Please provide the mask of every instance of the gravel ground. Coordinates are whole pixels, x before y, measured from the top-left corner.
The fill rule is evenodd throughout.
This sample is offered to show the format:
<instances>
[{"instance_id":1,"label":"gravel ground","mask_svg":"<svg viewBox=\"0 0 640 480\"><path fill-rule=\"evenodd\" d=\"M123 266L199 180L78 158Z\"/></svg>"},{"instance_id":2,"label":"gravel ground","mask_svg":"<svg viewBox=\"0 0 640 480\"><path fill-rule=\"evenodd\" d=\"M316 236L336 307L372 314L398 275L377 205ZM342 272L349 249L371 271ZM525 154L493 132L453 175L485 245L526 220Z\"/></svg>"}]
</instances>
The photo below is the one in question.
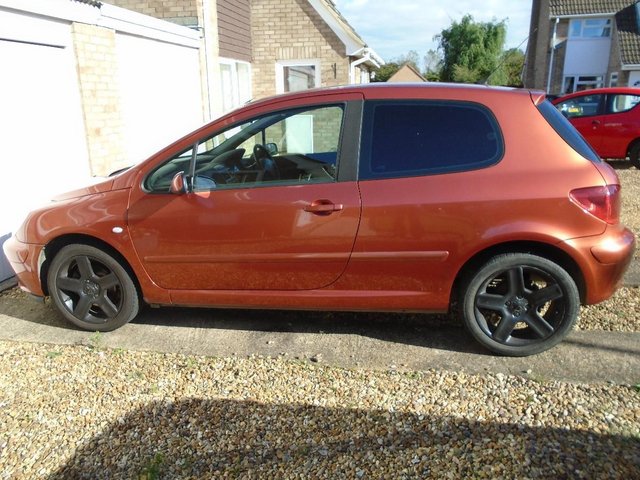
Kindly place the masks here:
<instances>
[{"instance_id":1,"label":"gravel ground","mask_svg":"<svg viewBox=\"0 0 640 480\"><path fill-rule=\"evenodd\" d=\"M628 162L611 162L616 168L622 187L622 200L621 219L623 223L635 233L637 237L640 237L640 170L633 168L629 168ZM640 258L640 247L635 251L635 258Z\"/></svg>"},{"instance_id":2,"label":"gravel ground","mask_svg":"<svg viewBox=\"0 0 640 480\"><path fill-rule=\"evenodd\" d=\"M63 347L0 341L0 478L421 478L640 478L640 395L638 387L547 382L500 374L476 376L441 372L377 372L348 370L271 358L221 359L100 349L100 336L94 337L94 347Z\"/></svg>"}]
</instances>

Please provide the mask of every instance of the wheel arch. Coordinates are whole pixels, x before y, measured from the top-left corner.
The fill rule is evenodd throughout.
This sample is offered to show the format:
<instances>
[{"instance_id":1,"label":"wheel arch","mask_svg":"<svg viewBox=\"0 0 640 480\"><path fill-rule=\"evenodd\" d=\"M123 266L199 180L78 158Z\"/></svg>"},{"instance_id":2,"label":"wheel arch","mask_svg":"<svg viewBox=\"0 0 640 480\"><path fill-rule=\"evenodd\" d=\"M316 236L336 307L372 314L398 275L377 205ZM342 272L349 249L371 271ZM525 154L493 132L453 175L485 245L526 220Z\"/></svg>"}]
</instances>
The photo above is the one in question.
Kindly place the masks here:
<instances>
[{"instance_id":1,"label":"wheel arch","mask_svg":"<svg viewBox=\"0 0 640 480\"><path fill-rule=\"evenodd\" d=\"M527 241L516 241L503 243L494 245L478 252L465 262L456 275L451 292L450 301L450 307L456 304L459 297L460 291L469 275L478 269L492 258L498 255L510 253L525 253L539 256L554 262L564 269L574 280L580 296L580 301L584 303L586 296L586 283L582 272L578 264L570 255L561 249L552 245L539 242Z\"/></svg>"},{"instance_id":2,"label":"wheel arch","mask_svg":"<svg viewBox=\"0 0 640 480\"><path fill-rule=\"evenodd\" d=\"M630 141L627 148L627 155L629 155L632 149L633 148L637 145L640 144L640 137L637 137Z\"/></svg>"},{"instance_id":3,"label":"wheel arch","mask_svg":"<svg viewBox=\"0 0 640 480\"><path fill-rule=\"evenodd\" d=\"M126 258L116 249L111 245L100 239L89 235L77 234L66 234L54 239L47 244L44 249L45 255L45 259L40 268L40 279L43 292L45 295L49 295L48 282L47 280L49 267L53 259L63 247L73 244L89 245L101 250L113 257L126 271L130 276L136 288L139 299L142 299L142 288L133 268Z\"/></svg>"}]
</instances>

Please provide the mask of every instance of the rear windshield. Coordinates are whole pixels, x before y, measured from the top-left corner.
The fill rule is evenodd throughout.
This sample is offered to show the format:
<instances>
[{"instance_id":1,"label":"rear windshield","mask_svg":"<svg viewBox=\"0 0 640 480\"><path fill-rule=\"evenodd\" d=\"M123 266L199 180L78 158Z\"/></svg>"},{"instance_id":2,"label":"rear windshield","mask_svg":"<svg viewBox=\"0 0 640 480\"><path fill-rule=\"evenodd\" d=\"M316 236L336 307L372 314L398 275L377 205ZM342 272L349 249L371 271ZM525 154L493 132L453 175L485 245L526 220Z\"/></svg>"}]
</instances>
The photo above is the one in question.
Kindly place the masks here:
<instances>
[{"instance_id":1,"label":"rear windshield","mask_svg":"<svg viewBox=\"0 0 640 480\"><path fill-rule=\"evenodd\" d=\"M544 101L538 107L541 114L554 129L574 150L587 159L593 162L599 162L601 161L598 155L590 145L565 117L548 101Z\"/></svg>"}]
</instances>

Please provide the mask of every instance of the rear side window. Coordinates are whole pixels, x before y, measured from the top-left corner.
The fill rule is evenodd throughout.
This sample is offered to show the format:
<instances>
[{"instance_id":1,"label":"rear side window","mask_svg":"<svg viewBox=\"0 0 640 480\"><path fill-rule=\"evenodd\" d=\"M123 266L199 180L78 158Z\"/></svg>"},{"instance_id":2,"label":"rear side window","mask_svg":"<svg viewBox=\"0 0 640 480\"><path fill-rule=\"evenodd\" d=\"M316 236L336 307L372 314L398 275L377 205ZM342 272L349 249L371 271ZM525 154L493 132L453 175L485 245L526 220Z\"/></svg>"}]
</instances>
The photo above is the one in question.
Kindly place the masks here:
<instances>
[{"instance_id":1,"label":"rear side window","mask_svg":"<svg viewBox=\"0 0 640 480\"><path fill-rule=\"evenodd\" d=\"M405 177L452 172L482 168L497 163L503 155L503 141L497 122L491 113L483 106L471 102L425 101L396 102L392 101L367 102L364 113L363 138L359 171L359 179L372 179Z\"/></svg>"},{"instance_id":2,"label":"rear side window","mask_svg":"<svg viewBox=\"0 0 640 480\"><path fill-rule=\"evenodd\" d=\"M538 109L542 115L560 136L575 150L581 155L592 162L599 162L600 159L598 155L582 136L565 117L562 113L547 100L538 105Z\"/></svg>"}]
</instances>

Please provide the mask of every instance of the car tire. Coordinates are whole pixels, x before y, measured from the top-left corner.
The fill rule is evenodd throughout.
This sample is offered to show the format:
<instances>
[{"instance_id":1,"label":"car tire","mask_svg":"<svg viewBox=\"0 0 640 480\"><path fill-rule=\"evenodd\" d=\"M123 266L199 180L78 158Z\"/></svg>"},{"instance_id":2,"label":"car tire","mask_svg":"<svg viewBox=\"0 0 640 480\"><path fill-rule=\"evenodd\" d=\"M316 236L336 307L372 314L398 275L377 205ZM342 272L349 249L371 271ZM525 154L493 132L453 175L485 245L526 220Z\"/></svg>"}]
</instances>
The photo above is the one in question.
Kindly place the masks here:
<instances>
[{"instance_id":1,"label":"car tire","mask_svg":"<svg viewBox=\"0 0 640 480\"><path fill-rule=\"evenodd\" d=\"M82 329L93 331L111 331L127 323L137 315L140 305L139 295L131 276L119 261L103 251L92 246L79 244L73 244L64 247L56 254L50 266L47 277L49 293L54 304L65 318Z\"/></svg>"},{"instance_id":2,"label":"car tire","mask_svg":"<svg viewBox=\"0 0 640 480\"><path fill-rule=\"evenodd\" d=\"M640 142L637 142L630 148L629 153L629 158L633 166L634 166L638 169L640 169Z\"/></svg>"},{"instance_id":3,"label":"car tire","mask_svg":"<svg viewBox=\"0 0 640 480\"><path fill-rule=\"evenodd\" d=\"M580 305L579 292L573 279L563 268L551 261L535 255L520 253L510 253L496 256L474 273L468 276L461 292L460 304L463 323L476 340L493 352L508 356L526 356L542 352L556 345L570 332L578 316Z\"/></svg>"}]
</instances>

